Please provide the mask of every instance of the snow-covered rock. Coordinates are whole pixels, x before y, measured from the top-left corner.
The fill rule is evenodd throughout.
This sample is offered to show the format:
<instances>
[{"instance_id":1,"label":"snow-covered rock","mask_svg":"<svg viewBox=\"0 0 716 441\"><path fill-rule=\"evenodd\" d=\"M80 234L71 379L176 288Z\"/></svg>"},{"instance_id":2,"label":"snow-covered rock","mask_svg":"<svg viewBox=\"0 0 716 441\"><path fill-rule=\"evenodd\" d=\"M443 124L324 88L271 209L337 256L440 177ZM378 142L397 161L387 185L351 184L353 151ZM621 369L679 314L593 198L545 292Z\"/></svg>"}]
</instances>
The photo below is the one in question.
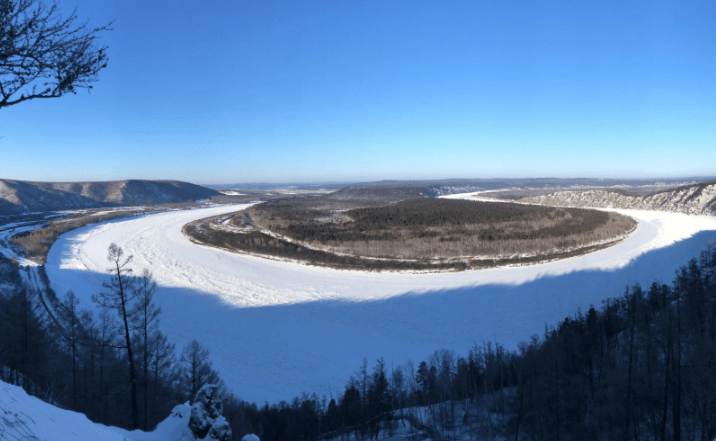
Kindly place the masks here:
<instances>
[{"instance_id":1,"label":"snow-covered rock","mask_svg":"<svg viewBox=\"0 0 716 441\"><path fill-rule=\"evenodd\" d=\"M248 434L244 436L241 441L260 441L259 437L257 435L253 434Z\"/></svg>"},{"instance_id":2,"label":"snow-covered rock","mask_svg":"<svg viewBox=\"0 0 716 441\"><path fill-rule=\"evenodd\" d=\"M188 427L190 409L188 405L179 405L175 407L169 417L157 426L153 432L131 431L92 422L83 414L61 409L53 406L27 394L22 388L5 383L0 382L0 439L5 440L79 441L193 441L194 437Z\"/></svg>"},{"instance_id":3,"label":"snow-covered rock","mask_svg":"<svg viewBox=\"0 0 716 441\"><path fill-rule=\"evenodd\" d=\"M222 404L216 395L217 390L217 386L213 384L205 384L197 393L193 404L191 407L191 416L189 422L189 427L194 434L199 439L206 439L224 441L229 441L231 438L231 429L228 423L221 414L222 410Z\"/></svg>"}]
</instances>

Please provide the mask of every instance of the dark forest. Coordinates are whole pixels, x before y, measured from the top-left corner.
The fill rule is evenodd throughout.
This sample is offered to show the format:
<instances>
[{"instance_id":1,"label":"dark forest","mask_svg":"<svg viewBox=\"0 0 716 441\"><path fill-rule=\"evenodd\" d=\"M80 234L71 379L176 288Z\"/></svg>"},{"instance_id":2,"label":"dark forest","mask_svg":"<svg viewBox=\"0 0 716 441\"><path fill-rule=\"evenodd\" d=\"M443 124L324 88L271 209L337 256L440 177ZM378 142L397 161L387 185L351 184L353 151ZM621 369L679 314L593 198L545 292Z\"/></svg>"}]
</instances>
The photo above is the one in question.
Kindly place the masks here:
<instances>
[{"instance_id":1,"label":"dark forest","mask_svg":"<svg viewBox=\"0 0 716 441\"><path fill-rule=\"evenodd\" d=\"M445 439L457 406L481 408L491 417L480 422L466 412L462 423L470 427L471 439L502 437L518 440L682 440L710 440L715 437L716 381L716 247L710 246L677 272L672 285L630 286L610 299L547 327L543 336L531 336L514 351L492 342L477 343L462 355L440 349L425 361L389 368L381 358L370 369L366 360L338 395L330 398L307 394L282 403L261 405L245 402L223 388L224 414L232 426L235 440L252 431L266 441L313 440L352 434L362 439L376 437L379 430L389 430L406 421L439 439ZM86 310L70 292L58 301L60 315L52 321L37 306L36 293L24 287L0 298L1 380L22 386L27 392L59 406L84 413L94 421L130 428L134 425L130 402L127 353L117 336L117 315L101 307L96 317ZM135 306L132 332L137 367L139 407L137 426L149 430L165 417L173 405L189 399L201 383L221 383L220 374L211 368L210 353L195 341L177 355L158 327L160 312L152 313L151 296L143 311ZM433 426L417 421L409 409L421 406L433 415ZM4 258L1 266L4 280L20 280L15 267ZM148 317L148 332L140 332ZM138 279L135 289L143 287Z\"/></svg>"}]
</instances>

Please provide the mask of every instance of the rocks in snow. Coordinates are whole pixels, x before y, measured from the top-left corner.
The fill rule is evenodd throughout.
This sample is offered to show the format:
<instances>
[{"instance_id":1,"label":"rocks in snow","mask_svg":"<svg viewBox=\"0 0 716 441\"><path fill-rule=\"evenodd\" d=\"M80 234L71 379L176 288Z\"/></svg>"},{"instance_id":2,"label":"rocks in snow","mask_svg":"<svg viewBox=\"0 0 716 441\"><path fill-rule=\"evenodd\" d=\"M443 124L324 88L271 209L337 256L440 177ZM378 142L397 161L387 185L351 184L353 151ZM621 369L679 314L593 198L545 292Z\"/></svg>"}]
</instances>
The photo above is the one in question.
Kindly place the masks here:
<instances>
[{"instance_id":1,"label":"rocks in snow","mask_svg":"<svg viewBox=\"0 0 716 441\"><path fill-rule=\"evenodd\" d=\"M231 438L231 429L228 423L221 414L222 410L222 404L216 395L217 391L217 386L213 384L205 384L197 393L191 408L191 414L189 422L189 427L193 434L199 439L205 439L223 441L229 441Z\"/></svg>"},{"instance_id":2,"label":"rocks in snow","mask_svg":"<svg viewBox=\"0 0 716 441\"><path fill-rule=\"evenodd\" d=\"M260 441L259 437L257 435L253 434L248 434L244 436L241 441Z\"/></svg>"}]
</instances>

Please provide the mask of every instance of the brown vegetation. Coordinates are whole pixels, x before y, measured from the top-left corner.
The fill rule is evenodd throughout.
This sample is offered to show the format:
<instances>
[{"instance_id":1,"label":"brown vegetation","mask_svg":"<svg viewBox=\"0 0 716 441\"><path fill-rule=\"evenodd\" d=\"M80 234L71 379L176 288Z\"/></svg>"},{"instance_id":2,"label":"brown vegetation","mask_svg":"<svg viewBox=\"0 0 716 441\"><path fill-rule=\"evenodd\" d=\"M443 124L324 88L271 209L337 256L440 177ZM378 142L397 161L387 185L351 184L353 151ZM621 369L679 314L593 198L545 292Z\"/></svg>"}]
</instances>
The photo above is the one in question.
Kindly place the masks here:
<instances>
[{"instance_id":1,"label":"brown vegetation","mask_svg":"<svg viewBox=\"0 0 716 441\"><path fill-rule=\"evenodd\" d=\"M195 241L236 251L278 258L288 258L310 263L343 268L378 269L458 270L508 264L532 263L577 255L610 245L624 237L636 227L636 221L619 214L593 210L531 206L515 204L425 198L408 200L381 207L371 207L340 211L320 209L309 206L301 207L287 200L259 205L230 217L225 216L198 221L185 226L184 232Z\"/></svg>"},{"instance_id":2,"label":"brown vegetation","mask_svg":"<svg viewBox=\"0 0 716 441\"><path fill-rule=\"evenodd\" d=\"M50 221L48 225L34 229L28 232L19 234L9 239L11 243L18 246L22 249L24 256L38 263L45 264L48 251L59 236L74 229L82 227L87 225L115 219L137 214L137 211L114 211L96 215L89 213L76 214L66 218Z\"/></svg>"}]
</instances>

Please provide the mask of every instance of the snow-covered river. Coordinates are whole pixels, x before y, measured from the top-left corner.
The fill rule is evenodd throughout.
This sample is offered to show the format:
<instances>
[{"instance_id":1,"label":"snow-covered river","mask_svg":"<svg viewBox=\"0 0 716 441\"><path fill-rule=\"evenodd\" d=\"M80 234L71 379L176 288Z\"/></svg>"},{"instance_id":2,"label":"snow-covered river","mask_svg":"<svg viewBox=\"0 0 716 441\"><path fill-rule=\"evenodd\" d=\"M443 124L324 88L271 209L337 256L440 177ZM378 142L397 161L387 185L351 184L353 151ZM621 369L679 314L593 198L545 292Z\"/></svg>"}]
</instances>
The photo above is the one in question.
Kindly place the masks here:
<instances>
[{"instance_id":1,"label":"snow-covered river","mask_svg":"<svg viewBox=\"0 0 716 441\"><path fill-rule=\"evenodd\" d=\"M70 289L77 293L85 308L92 308L91 295L98 292L107 276L107 248L113 241L134 257L133 266L139 274L144 267L151 269L160 287L154 299L162 308L161 328L180 349L194 337L210 349L214 365L231 389L244 399L261 403L288 400L304 391L336 396L366 357L371 367L377 358L384 357L388 366L423 360L438 348L452 349L463 356L472 344L495 340L511 348L578 311L601 305L603 298L621 295L626 286L637 282L648 286L652 281L671 282L677 269L716 239L716 218L656 212L619 210L640 222L636 232L616 246L579 257L534 266L453 273L423 274L367 273L326 269L239 255L193 244L181 234L181 227L190 221L242 209L246 204L153 214L88 226L63 235L50 250L46 268L53 288L60 296Z\"/></svg>"}]
</instances>

